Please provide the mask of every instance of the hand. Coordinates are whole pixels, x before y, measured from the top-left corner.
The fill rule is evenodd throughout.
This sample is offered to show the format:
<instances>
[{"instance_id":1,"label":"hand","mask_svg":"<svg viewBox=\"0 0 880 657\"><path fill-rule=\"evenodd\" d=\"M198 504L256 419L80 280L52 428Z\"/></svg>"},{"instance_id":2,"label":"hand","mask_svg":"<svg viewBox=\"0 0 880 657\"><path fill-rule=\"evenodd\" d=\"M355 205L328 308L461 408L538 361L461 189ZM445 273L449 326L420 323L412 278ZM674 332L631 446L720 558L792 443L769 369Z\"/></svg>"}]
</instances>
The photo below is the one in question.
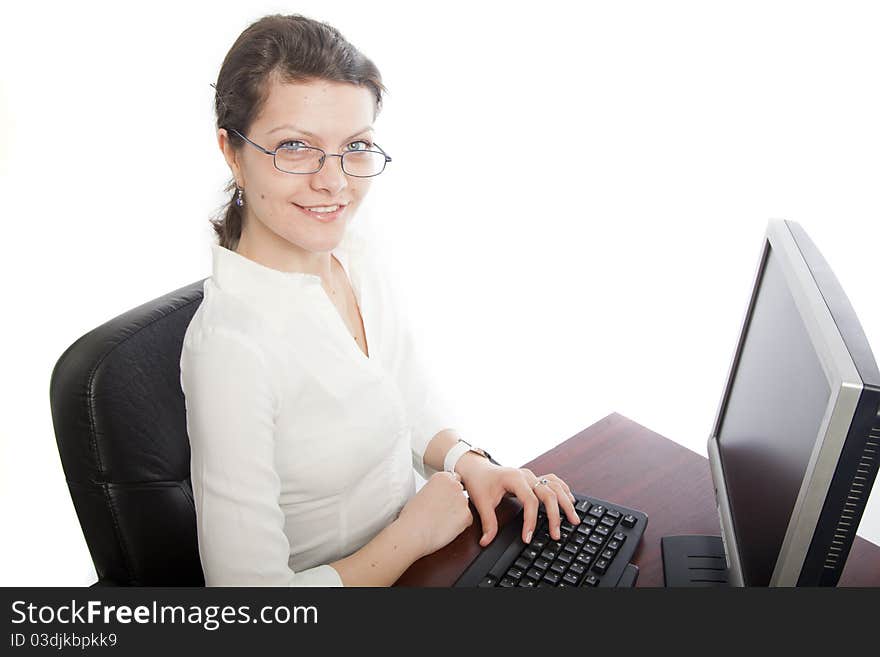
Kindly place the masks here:
<instances>
[{"instance_id":1,"label":"hand","mask_svg":"<svg viewBox=\"0 0 880 657\"><path fill-rule=\"evenodd\" d=\"M495 508L506 494L513 493L524 506L522 540L528 544L536 527L539 504L543 502L547 517L550 536L555 540L560 540L560 507L564 510L568 520L577 526L581 521L574 508L575 498L567 484L554 474L547 474L540 478L527 468L513 468L496 466L481 456L462 464L462 480L470 498L479 513L483 531L480 543L482 547L488 546L497 534L498 526ZM547 484L537 483L546 478Z\"/></svg>"},{"instance_id":2,"label":"hand","mask_svg":"<svg viewBox=\"0 0 880 657\"><path fill-rule=\"evenodd\" d=\"M437 472L429 478L424 486L407 503L399 513L397 520L407 525L421 543L421 555L426 556L447 545L473 523L473 515L470 510L459 473Z\"/></svg>"}]
</instances>

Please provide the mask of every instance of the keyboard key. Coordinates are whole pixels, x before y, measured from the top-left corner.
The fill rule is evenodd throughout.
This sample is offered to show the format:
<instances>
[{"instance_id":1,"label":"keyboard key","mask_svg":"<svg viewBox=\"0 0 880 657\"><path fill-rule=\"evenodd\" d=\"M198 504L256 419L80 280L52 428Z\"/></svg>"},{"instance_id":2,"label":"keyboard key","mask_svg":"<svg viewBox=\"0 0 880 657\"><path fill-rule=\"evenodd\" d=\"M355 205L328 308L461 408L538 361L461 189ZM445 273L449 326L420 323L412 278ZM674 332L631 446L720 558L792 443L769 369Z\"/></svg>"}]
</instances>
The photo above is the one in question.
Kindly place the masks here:
<instances>
[{"instance_id":1,"label":"keyboard key","mask_svg":"<svg viewBox=\"0 0 880 657\"><path fill-rule=\"evenodd\" d=\"M566 564L569 564L575 558L570 553L562 552L557 556L557 560Z\"/></svg>"},{"instance_id":2,"label":"keyboard key","mask_svg":"<svg viewBox=\"0 0 880 657\"><path fill-rule=\"evenodd\" d=\"M527 578L522 578L519 582L518 586L521 587L535 587L536 583L535 581L531 579L526 577Z\"/></svg>"},{"instance_id":3,"label":"keyboard key","mask_svg":"<svg viewBox=\"0 0 880 657\"><path fill-rule=\"evenodd\" d=\"M502 587L512 587L516 586L516 581L508 577L506 577L500 582L499 586Z\"/></svg>"},{"instance_id":4,"label":"keyboard key","mask_svg":"<svg viewBox=\"0 0 880 657\"><path fill-rule=\"evenodd\" d=\"M515 562L514 566L523 571L527 570L531 565L531 561L523 557L521 557Z\"/></svg>"},{"instance_id":5,"label":"keyboard key","mask_svg":"<svg viewBox=\"0 0 880 657\"><path fill-rule=\"evenodd\" d=\"M589 515L597 518L601 518L604 514L606 509L602 506L598 505L591 508L588 513Z\"/></svg>"},{"instance_id":6,"label":"keyboard key","mask_svg":"<svg viewBox=\"0 0 880 657\"><path fill-rule=\"evenodd\" d=\"M521 554L522 556L532 562L538 555L539 551L530 546L523 550Z\"/></svg>"},{"instance_id":7,"label":"keyboard key","mask_svg":"<svg viewBox=\"0 0 880 657\"><path fill-rule=\"evenodd\" d=\"M574 525L573 525L567 520L563 520L561 523L560 527L562 532L570 532L574 529Z\"/></svg>"},{"instance_id":8,"label":"keyboard key","mask_svg":"<svg viewBox=\"0 0 880 657\"><path fill-rule=\"evenodd\" d=\"M592 545L588 543L584 546L583 551L591 555L596 555L598 552L598 548L594 545Z\"/></svg>"},{"instance_id":9,"label":"keyboard key","mask_svg":"<svg viewBox=\"0 0 880 657\"><path fill-rule=\"evenodd\" d=\"M576 558L576 562L584 565L585 566L589 566L593 559L593 556L582 552Z\"/></svg>"},{"instance_id":10,"label":"keyboard key","mask_svg":"<svg viewBox=\"0 0 880 657\"><path fill-rule=\"evenodd\" d=\"M615 510L611 509L610 509L606 511L606 516L609 516L616 520L619 520L621 516L621 513Z\"/></svg>"},{"instance_id":11,"label":"keyboard key","mask_svg":"<svg viewBox=\"0 0 880 657\"><path fill-rule=\"evenodd\" d=\"M602 546L605 541L604 537L597 534L594 534L588 538L589 542L593 544L598 546Z\"/></svg>"},{"instance_id":12,"label":"keyboard key","mask_svg":"<svg viewBox=\"0 0 880 657\"><path fill-rule=\"evenodd\" d=\"M563 578L564 581L574 586L576 586L579 582L579 578L576 574L569 572Z\"/></svg>"},{"instance_id":13,"label":"keyboard key","mask_svg":"<svg viewBox=\"0 0 880 657\"><path fill-rule=\"evenodd\" d=\"M552 565L550 566L550 570L557 573L561 575L565 572L567 568L567 564L563 562L558 561L554 561Z\"/></svg>"},{"instance_id":14,"label":"keyboard key","mask_svg":"<svg viewBox=\"0 0 880 657\"><path fill-rule=\"evenodd\" d=\"M552 561L556 557L557 551L547 548L541 552L540 556L548 561Z\"/></svg>"},{"instance_id":15,"label":"keyboard key","mask_svg":"<svg viewBox=\"0 0 880 657\"><path fill-rule=\"evenodd\" d=\"M587 537L581 534L575 534L573 540L572 538L572 543L579 546L583 545L586 541Z\"/></svg>"},{"instance_id":16,"label":"keyboard key","mask_svg":"<svg viewBox=\"0 0 880 657\"><path fill-rule=\"evenodd\" d=\"M590 527L585 523L581 523L576 529L576 533L581 535L588 536L592 531Z\"/></svg>"},{"instance_id":17,"label":"keyboard key","mask_svg":"<svg viewBox=\"0 0 880 657\"><path fill-rule=\"evenodd\" d=\"M609 561L613 559L616 553L616 552L610 549L606 549L606 550L602 552L602 557L605 559L609 560Z\"/></svg>"},{"instance_id":18,"label":"keyboard key","mask_svg":"<svg viewBox=\"0 0 880 657\"><path fill-rule=\"evenodd\" d=\"M543 578L544 573L538 569L532 568L526 573L526 576L537 581Z\"/></svg>"},{"instance_id":19,"label":"keyboard key","mask_svg":"<svg viewBox=\"0 0 880 657\"><path fill-rule=\"evenodd\" d=\"M612 528L616 526L617 522L615 519L611 517L607 515L602 518L600 522L607 527Z\"/></svg>"},{"instance_id":20,"label":"keyboard key","mask_svg":"<svg viewBox=\"0 0 880 657\"><path fill-rule=\"evenodd\" d=\"M533 537L532 541L529 544L530 547L540 553L545 547L549 537L545 538L537 537Z\"/></svg>"},{"instance_id":21,"label":"keyboard key","mask_svg":"<svg viewBox=\"0 0 880 657\"><path fill-rule=\"evenodd\" d=\"M545 571L550 565L550 561L540 556L533 564L534 567L541 571Z\"/></svg>"},{"instance_id":22,"label":"keyboard key","mask_svg":"<svg viewBox=\"0 0 880 657\"><path fill-rule=\"evenodd\" d=\"M622 543L624 542L626 538L626 534L622 532L618 531L613 536L614 539L619 541Z\"/></svg>"},{"instance_id":23,"label":"keyboard key","mask_svg":"<svg viewBox=\"0 0 880 657\"><path fill-rule=\"evenodd\" d=\"M578 545L569 543L565 547L563 551L568 553L574 555L578 553L580 549Z\"/></svg>"},{"instance_id":24,"label":"keyboard key","mask_svg":"<svg viewBox=\"0 0 880 657\"><path fill-rule=\"evenodd\" d=\"M607 544L607 547L612 550L618 550L621 544L618 540L614 539Z\"/></svg>"},{"instance_id":25,"label":"keyboard key","mask_svg":"<svg viewBox=\"0 0 880 657\"><path fill-rule=\"evenodd\" d=\"M592 587L598 586L600 579L593 574L589 574L584 580L582 586L594 586Z\"/></svg>"},{"instance_id":26,"label":"keyboard key","mask_svg":"<svg viewBox=\"0 0 880 657\"><path fill-rule=\"evenodd\" d=\"M632 514L628 514L620 521L625 527L632 528L636 523L636 519Z\"/></svg>"},{"instance_id":27,"label":"keyboard key","mask_svg":"<svg viewBox=\"0 0 880 657\"><path fill-rule=\"evenodd\" d=\"M576 561L570 565L568 572L572 572L576 574L576 575L580 575L584 573L586 569L585 565Z\"/></svg>"},{"instance_id":28,"label":"keyboard key","mask_svg":"<svg viewBox=\"0 0 880 657\"><path fill-rule=\"evenodd\" d=\"M555 572L551 571L545 574L542 581L544 581L549 583L555 585L560 581L561 575Z\"/></svg>"},{"instance_id":29,"label":"keyboard key","mask_svg":"<svg viewBox=\"0 0 880 657\"><path fill-rule=\"evenodd\" d=\"M593 570L601 575L605 573L609 564L609 562L605 559L597 559L593 566Z\"/></svg>"},{"instance_id":30,"label":"keyboard key","mask_svg":"<svg viewBox=\"0 0 880 657\"><path fill-rule=\"evenodd\" d=\"M495 587L497 583L497 578L491 575L487 575L480 583L477 587Z\"/></svg>"},{"instance_id":31,"label":"keyboard key","mask_svg":"<svg viewBox=\"0 0 880 657\"><path fill-rule=\"evenodd\" d=\"M514 580L520 579L523 573L521 569L514 567L512 567L507 571L506 576Z\"/></svg>"},{"instance_id":32,"label":"keyboard key","mask_svg":"<svg viewBox=\"0 0 880 657\"><path fill-rule=\"evenodd\" d=\"M585 518L584 517L582 524L583 524L590 527L595 527L598 523L598 519L594 517L590 516Z\"/></svg>"},{"instance_id":33,"label":"keyboard key","mask_svg":"<svg viewBox=\"0 0 880 657\"><path fill-rule=\"evenodd\" d=\"M581 500L575 504L575 509L579 514L583 514L588 512L591 506L590 502L586 500Z\"/></svg>"},{"instance_id":34,"label":"keyboard key","mask_svg":"<svg viewBox=\"0 0 880 657\"><path fill-rule=\"evenodd\" d=\"M607 536L611 533L610 532L609 528L600 525L596 527L594 531L602 536Z\"/></svg>"}]
</instances>

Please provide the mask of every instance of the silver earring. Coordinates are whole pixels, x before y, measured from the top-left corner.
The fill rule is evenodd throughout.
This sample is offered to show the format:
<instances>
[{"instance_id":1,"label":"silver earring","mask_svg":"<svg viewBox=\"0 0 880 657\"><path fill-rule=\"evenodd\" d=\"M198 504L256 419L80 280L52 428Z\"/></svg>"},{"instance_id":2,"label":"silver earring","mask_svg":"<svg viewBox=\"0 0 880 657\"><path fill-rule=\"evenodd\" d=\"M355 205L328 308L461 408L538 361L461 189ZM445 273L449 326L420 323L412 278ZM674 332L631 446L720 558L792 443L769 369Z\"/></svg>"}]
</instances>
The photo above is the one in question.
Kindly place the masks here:
<instances>
[{"instance_id":1,"label":"silver earring","mask_svg":"<svg viewBox=\"0 0 880 657\"><path fill-rule=\"evenodd\" d=\"M243 206L244 203L242 198L243 190L242 188L239 188L237 193L237 197L235 201L236 205L239 207Z\"/></svg>"}]
</instances>

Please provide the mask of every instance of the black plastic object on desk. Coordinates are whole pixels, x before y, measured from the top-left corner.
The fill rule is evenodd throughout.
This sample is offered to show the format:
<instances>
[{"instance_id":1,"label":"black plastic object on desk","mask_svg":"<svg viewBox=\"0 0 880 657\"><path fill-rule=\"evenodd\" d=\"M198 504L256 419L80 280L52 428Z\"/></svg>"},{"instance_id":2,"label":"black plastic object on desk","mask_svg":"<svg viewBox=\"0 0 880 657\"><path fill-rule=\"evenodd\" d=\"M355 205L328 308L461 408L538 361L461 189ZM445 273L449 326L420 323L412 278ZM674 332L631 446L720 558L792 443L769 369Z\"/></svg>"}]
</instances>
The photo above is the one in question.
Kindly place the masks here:
<instances>
[{"instance_id":1,"label":"black plastic object on desk","mask_svg":"<svg viewBox=\"0 0 880 657\"><path fill-rule=\"evenodd\" d=\"M725 551L721 536L689 535L661 537L661 546L665 587L728 587L728 571Z\"/></svg>"}]
</instances>

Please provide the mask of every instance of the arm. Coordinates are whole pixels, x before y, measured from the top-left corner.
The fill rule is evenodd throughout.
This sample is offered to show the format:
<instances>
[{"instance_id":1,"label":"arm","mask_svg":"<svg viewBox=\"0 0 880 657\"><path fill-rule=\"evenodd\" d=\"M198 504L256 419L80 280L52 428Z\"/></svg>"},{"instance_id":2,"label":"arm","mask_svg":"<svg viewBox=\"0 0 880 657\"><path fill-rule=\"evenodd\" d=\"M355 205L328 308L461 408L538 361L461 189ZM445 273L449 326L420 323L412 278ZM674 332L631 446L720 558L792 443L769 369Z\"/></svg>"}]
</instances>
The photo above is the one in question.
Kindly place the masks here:
<instances>
[{"instance_id":1,"label":"arm","mask_svg":"<svg viewBox=\"0 0 880 657\"><path fill-rule=\"evenodd\" d=\"M445 400L439 396L417 350L411 328L397 301L397 292L383 272L379 269L378 273L382 288L382 293L387 310L393 353L391 360L391 372L401 394L411 431L411 448L414 469L426 480L439 471L443 471L443 462L447 452L458 440L458 432L448 426L457 422ZM482 458L474 453L470 457ZM465 462L466 454L459 463Z\"/></svg>"},{"instance_id":2,"label":"arm","mask_svg":"<svg viewBox=\"0 0 880 657\"><path fill-rule=\"evenodd\" d=\"M288 566L290 546L283 528L285 519L278 503L282 483L274 467L274 419L279 398L258 350L240 335L214 330L208 336L195 334L185 342L181 360L181 383L186 399L187 425L191 446L191 473L196 509L199 550L207 586L390 586L423 553L420 539L397 519L357 552L338 561L295 572Z\"/></svg>"},{"instance_id":3,"label":"arm","mask_svg":"<svg viewBox=\"0 0 880 657\"><path fill-rule=\"evenodd\" d=\"M330 564L339 574L344 586L381 587L391 586L412 564L424 555L419 548L419 540L399 519L394 521L375 536L370 542L353 554Z\"/></svg>"},{"instance_id":4,"label":"arm","mask_svg":"<svg viewBox=\"0 0 880 657\"><path fill-rule=\"evenodd\" d=\"M187 336L181 356L181 385L185 395L187 427L191 448L191 476L196 512L199 552L207 586L343 586L338 573L328 564L295 572L289 567L290 545L284 530L284 515L279 503L281 483L274 466L274 419L279 399L271 374L264 365L261 352L243 336L219 329L204 329Z\"/></svg>"}]
</instances>

